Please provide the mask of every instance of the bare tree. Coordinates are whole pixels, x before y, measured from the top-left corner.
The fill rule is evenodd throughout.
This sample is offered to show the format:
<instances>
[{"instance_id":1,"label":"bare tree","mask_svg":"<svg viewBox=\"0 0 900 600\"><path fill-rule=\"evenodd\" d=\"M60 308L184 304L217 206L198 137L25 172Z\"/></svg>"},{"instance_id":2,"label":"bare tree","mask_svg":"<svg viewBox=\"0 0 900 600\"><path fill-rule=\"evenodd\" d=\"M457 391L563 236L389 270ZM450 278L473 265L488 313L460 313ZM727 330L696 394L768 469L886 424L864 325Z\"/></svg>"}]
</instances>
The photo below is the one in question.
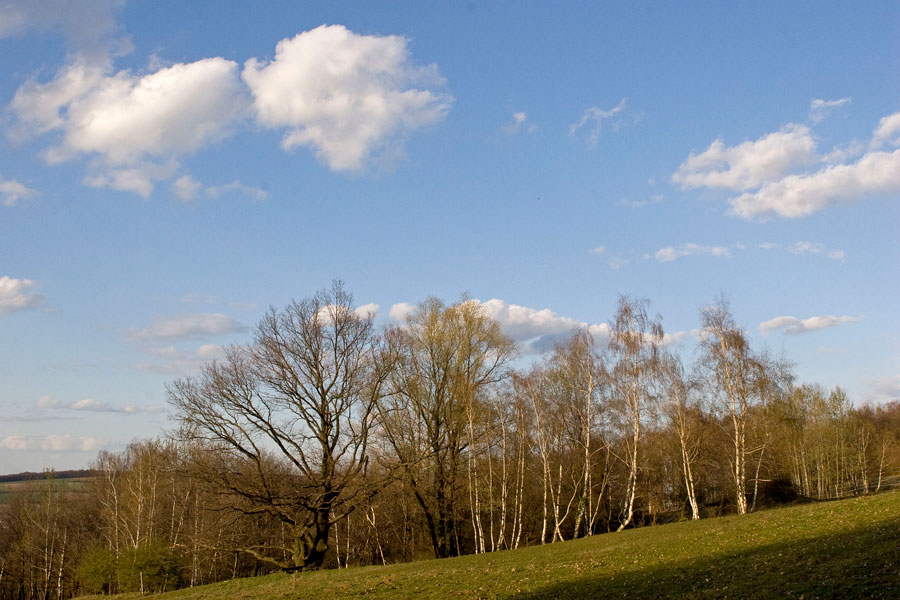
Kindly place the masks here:
<instances>
[{"instance_id":1,"label":"bare tree","mask_svg":"<svg viewBox=\"0 0 900 600\"><path fill-rule=\"evenodd\" d=\"M676 355L667 354L662 361L661 376L666 399L665 412L671 429L677 438L681 470L688 502L691 508L691 514L693 521L700 518L695 479L695 465L703 443L702 409L693 398L697 386L685 376L681 362Z\"/></svg>"},{"instance_id":2,"label":"bare tree","mask_svg":"<svg viewBox=\"0 0 900 600\"><path fill-rule=\"evenodd\" d=\"M246 515L266 515L282 522L289 532L286 544L247 546L240 549L286 570L317 568L323 565L331 527L366 501L378 489L365 479L376 409L389 370L370 316L354 312L351 296L338 281L330 289L280 310L270 309L257 326L253 344L229 348L223 361L206 365L199 377L177 380L167 390L184 438L206 445L206 459L194 463L202 474L234 496L233 508Z\"/></svg>"},{"instance_id":3,"label":"bare tree","mask_svg":"<svg viewBox=\"0 0 900 600\"><path fill-rule=\"evenodd\" d=\"M556 347L549 359L548 370L552 388L557 396L557 407L564 424L568 425L571 445L579 450L581 466L578 486L580 490L574 525L574 535L578 536L583 524L585 535L592 535L597 514L595 507L600 505L606 482L601 480L597 497L593 476L597 453L609 447L599 434L598 428L604 408L602 404L605 383L604 363L595 348L593 336L587 330L575 331L566 342Z\"/></svg>"},{"instance_id":4,"label":"bare tree","mask_svg":"<svg viewBox=\"0 0 900 600\"><path fill-rule=\"evenodd\" d=\"M465 301L449 306L432 297L422 303L407 318L404 324L391 330L387 335L396 360L391 386L392 395L382 403L383 429L386 438L405 474L412 493L423 512L435 555L439 558L457 554L459 550L457 539L459 479L466 448L475 435L475 420L487 400L483 395L485 388L505 377L505 367L514 353L514 343L500 332L499 324L488 316L476 302ZM472 510L478 512L477 500L472 494ZM476 519L474 526L478 537L479 527ZM477 481L477 473L472 471L472 479Z\"/></svg>"},{"instance_id":5,"label":"bare tree","mask_svg":"<svg viewBox=\"0 0 900 600\"><path fill-rule=\"evenodd\" d=\"M738 515L748 513L747 494L747 461L749 453L747 442L747 427L752 409L759 401L761 365L751 348L746 333L735 323L726 300L721 298L701 311L701 342L704 354L703 366L707 371L712 394L726 419L731 422L731 441L733 450L730 465Z\"/></svg>"},{"instance_id":6,"label":"bare tree","mask_svg":"<svg viewBox=\"0 0 900 600\"><path fill-rule=\"evenodd\" d=\"M610 382L616 396L619 409L624 418L623 424L629 432L623 436L626 448L624 459L629 472L623 515L618 530L622 530L631 523L637 487L639 467L639 447L642 434L642 425L649 409L655 398L655 389L659 364L658 350L663 338L663 330L659 317L651 319L648 314L649 301L620 296L616 315L611 330L609 345L614 363L610 372Z\"/></svg>"}]
</instances>

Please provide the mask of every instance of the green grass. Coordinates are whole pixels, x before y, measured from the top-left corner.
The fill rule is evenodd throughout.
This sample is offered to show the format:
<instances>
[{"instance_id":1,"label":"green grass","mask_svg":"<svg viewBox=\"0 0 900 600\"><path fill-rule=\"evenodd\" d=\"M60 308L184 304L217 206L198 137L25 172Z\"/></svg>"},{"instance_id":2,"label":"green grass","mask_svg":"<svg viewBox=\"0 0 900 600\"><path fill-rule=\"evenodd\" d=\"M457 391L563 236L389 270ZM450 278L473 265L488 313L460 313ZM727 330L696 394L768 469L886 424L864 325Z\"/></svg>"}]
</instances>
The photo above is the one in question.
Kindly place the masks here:
<instances>
[{"instance_id":1,"label":"green grass","mask_svg":"<svg viewBox=\"0 0 900 600\"><path fill-rule=\"evenodd\" d=\"M168 593L164 598L196 600L229 599L264 600L280 598L507 598L544 599L567 598L852 598L900 598L900 491L866 497L793 506L753 514L643 528L564 543L483 555L388 566L277 575L231 581Z\"/></svg>"}]
</instances>

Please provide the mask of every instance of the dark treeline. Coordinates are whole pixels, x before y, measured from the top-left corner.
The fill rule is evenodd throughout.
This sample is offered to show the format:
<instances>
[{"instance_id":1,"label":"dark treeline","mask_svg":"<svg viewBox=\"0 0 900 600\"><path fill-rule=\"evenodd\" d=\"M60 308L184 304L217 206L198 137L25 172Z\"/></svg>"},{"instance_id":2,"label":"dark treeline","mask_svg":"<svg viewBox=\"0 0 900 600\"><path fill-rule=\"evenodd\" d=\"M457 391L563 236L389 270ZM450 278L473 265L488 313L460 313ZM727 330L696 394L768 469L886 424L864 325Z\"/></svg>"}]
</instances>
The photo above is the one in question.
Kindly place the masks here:
<instances>
[{"instance_id":1,"label":"dark treeline","mask_svg":"<svg viewBox=\"0 0 900 600\"><path fill-rule=\"evenodd\" d=\"M790 362L752 347L723 300L701 311L699 346L689 365L668 349L659 317L650 315L648 302L622 297L607 330L578 331L529 367L514 369L515 345L476 302L423 301L401 325L377 331L370 316L354 311L351 297L338 286L264 316L250 344L229 348L224 359L207 365L198 376L174 381L167 392L178 427L163 438L132 443L124 452L100 452L88 483L72 487L51 474L22 486L0 509L0 598L64 598L87 592L159 591L276 571L386 563L494 551L575 538L668 521L755 511L763 506L803 499L821 500L881 491L895 483L900 470L900 403L857 407L842 390L794 382Z\"/></svg>"},{"instance_id":2,"label":"dark treeline","mask_svg":"<svg viewBox=\"0 0 900 600\"><path fill-rule=\"evenodd\" d=\"M46 472L22 472L16 474L0 475L0 483L16 482L46 479L47 475ZM70 479L87 478L95 476L99 473L91 469L79 469L75 470L70 470L54 471L53 476L56 479Z\"/></svg>"}]
</instances>

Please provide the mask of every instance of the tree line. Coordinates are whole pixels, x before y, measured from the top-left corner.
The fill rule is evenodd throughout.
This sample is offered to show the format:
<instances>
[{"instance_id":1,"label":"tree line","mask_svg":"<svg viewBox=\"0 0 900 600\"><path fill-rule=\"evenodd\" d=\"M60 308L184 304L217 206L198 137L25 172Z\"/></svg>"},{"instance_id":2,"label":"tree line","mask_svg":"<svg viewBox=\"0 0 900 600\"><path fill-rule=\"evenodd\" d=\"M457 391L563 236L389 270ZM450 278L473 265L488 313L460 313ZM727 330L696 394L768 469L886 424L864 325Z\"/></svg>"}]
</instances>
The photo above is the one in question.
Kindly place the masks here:
<instances>
[{"instance_id":1,"label":"tree line","mask_svg":"<svg viewBox=\"0 0 900 600\"><path fill-rule=\"evenodd\" d=\"M689 364L665 345L662 325L646 300L621 297L604 339L580 330L531 365L517 365L516 346L477 302L425 300L399 324L378 330L371 315L356 310L350 294L339 283L310 297L264 314L250 343L229 347L223 358L167 387L175 428L158 439L134 442L121 452L101 452L92 465L94 475L79 486L49 476L28 484L0 508L0 598L66 598L78 593L153 592L272 572L386 563L512 549L681 519L751 512L763 506L803 499L821 500L877 492L895 484L900 474L900 401L878 406L854 406L842 390L795 382L790 361L754 348L722 299L701 310L698 350Z\"/></svg>"}]
</instances>

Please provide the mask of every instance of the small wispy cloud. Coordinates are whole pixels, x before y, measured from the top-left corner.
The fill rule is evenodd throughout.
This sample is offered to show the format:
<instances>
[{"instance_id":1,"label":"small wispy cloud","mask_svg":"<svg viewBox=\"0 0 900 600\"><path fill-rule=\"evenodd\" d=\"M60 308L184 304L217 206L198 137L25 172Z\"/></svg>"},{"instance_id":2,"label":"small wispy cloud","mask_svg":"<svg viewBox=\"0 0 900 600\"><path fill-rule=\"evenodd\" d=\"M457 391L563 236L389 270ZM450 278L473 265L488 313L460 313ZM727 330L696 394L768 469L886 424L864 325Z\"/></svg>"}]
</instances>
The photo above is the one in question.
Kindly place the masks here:
<instances>
[{"instance_id":1,"label":"small wispy cloud","mask_svg":"<svg viewBox=\"0 0 900 600\"><path fill-rule=\"evenodd\" d=\"M232 194L241 195L252 201L261 202L269 198L269 193L259 188L246 185L236 180L228 184L217 186L205 186L190 175L183 175L172 183L172 189L175 196L179 201L187 203L195 200L201 196L211 199L217 199L223 196Z\"/></svg>"},{"instance_id":2,"label":"small wispy cloud","mask_svg":"<svg viewBox=\"0 0 900 600\"><path fill-rule=\"evenodd\" d=\"M513 112L511 122L503 126L504 133L511 135L515 135L524 130L528 133L533 133L537 126L528 122L527 112Z\"/></svg>"},{"instance_id":3,"label":"small wispy cloud","mask_svg":"<svg viewBox=\"0 0 900 600\"><path fill-rule=\"evenodd\" d=\"M829 259L837 261L843 261L846 257L845 251L840 249L831 249L821 242L799 241L790 244L782 244L771 242L764 242L759 244L759 248L765 250L782 250L794 255L823 256Z\"/></svg>"},{"instance_id":4,"label":"small wispy cloud","mask_svg":"<svg viewBox=\"0 0 900 600\"><path fill-rule=\"evenodd\" d=\"M36 190L29 188L15 180L10 180L0 176L0 205L7 207L14 207L20 200L32 198L40 195Z\"/></svg>"},{"instance_id":5,"label":"small wispy cloud","mask_svg":"<svg viewBox=\"0 0 900 600\"><path fill-rule=\"evenodd\" d=\"M204 339L226 334L246 332L248 327L221 313L198 313L173 316L162 316L155 319L150 327L143 329L130 329L126 338L131 341L144 341Z\"/></svg>"},{"instance_id":6,"label":"small wispy cloud","mask_svg":"<svg viewBox=\"0 0 900 600\"><path fill-rule=\"evenodd\" d=\"M603 109L596 106L586 109L580 120L570 126L569 135L573 136L576 132L582 128L586 128L588 132L588 146L595 146L604 129L604 122L610 122L626 109L626 98L623 98L616 106L609 109Z\"/></svg>"},{"instance_id":7,"label":"small wispy cloud","mask_svg":"<svg viewBox=\"0 0 900 600\"><path fill-rule=\"evenodd\" d=\"M205 344L195 349L187 350L177 348L173 345L152 347L148 349L148 359L136 363L134 367L143 371L182 376L193 374L206 364L224 357L225 352L222 346L214 344Z\"/></svg>"},{"instance_id":8,"label":"small wispy cloud","mask_svg":"<svg viewBox=\"0 0 900 600\"><path fill-rule=\"evenodd\" d=\"M656 251L653 256L659 262L671 262L682 257L697 255L702 255L711 256L717 258L729 258L733 255L727 246L706 246L693 243L687 243L677 247L671 246L662 248Z\"/></svg>"},{"instance_id":9,"label":"small wispy cloud","mask_svg":"<svg viewBox=\"0 0 900 600\"><path fill-rule=\"evenodd\" d=\"M37 399L36 406L41 414L47 415L47 411L68 411L102 413L110 413L128 415L142 414L162 412L162 408L158 406L144 407L133 404L115 405L104 401L100 401L90 397L70 402L61 402L49 394Z\"/></svg>"},{"instance_id":10,"label":"small wispy cloud","mask_svg":"<svg viewBox=\"0 0 900 600\"><path fill-rule=\"evenodd\" d=\"M809 113L809 118L812 123L819 123L825 119L834 109L850 104L851 100L849 97L835 100L815 99L811 101Z\"/></svg>"}]
</instances>

